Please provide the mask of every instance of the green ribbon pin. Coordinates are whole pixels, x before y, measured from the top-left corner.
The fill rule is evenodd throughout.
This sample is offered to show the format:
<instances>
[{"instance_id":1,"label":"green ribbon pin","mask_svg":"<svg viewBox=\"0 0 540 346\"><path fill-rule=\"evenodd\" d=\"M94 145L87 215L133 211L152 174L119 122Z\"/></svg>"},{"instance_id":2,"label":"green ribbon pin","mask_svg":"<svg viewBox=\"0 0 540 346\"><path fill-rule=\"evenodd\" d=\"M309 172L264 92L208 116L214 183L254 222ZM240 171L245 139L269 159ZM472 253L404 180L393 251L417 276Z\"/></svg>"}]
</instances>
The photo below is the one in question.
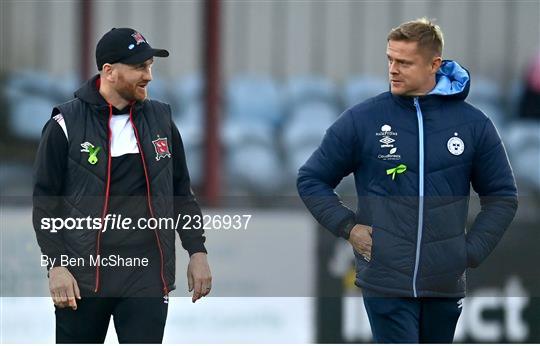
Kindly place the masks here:
<instances>
[{"instance_id":1,"label":"green ribbon pin","mask_svg":"<svg viewBox=\"0 0 540 346\"><path fill-rule=\"evenodd\" d=\"M90 147L89 145L88 150L89 154L88 161L90 164L95 165L98 161L97 155L101 148L99 147Z\"/></svg>"},{"instance_id":2,"label":"green ribbon pin","mask_svg":"<svg viewBox=\"0 0 540 346\"><path fill-rule=\"evenodd\" d=\"M407 169L407 166L403 164L401 164L393 168L389 169L386 170L387 175L392 175L392 180L394 180L396 174L400 174L404 173Z\"/></svg>"}]
</instances>

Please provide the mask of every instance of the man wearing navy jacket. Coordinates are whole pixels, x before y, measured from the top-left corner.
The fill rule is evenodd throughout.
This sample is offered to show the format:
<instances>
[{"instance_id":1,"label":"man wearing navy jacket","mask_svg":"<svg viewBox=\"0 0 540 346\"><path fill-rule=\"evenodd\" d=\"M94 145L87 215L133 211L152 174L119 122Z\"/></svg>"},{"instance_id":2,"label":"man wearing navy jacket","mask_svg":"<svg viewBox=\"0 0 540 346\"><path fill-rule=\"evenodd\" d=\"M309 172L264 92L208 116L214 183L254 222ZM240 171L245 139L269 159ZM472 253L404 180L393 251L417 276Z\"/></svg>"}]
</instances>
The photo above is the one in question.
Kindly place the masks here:
<instances>
[{"instance_id":1,"label":"man wearing navy jacket","mask_svg":"<svg viewBox=\"0 0 540 346\"><path fill-rule=\"evenodd\" d=\"M363 291L365 305L375 341L397 343L452 342L457 321L461 311L461 300L465 295L465 272L467 268L478 266L493 250L514 217L517 207L517 188L503 144L491 120L479 110L466 102L471 80L469 73L455 61L442 60L443 36L438 26L424 18L404 23L390 32L387 38L387 50L390 90L346 110L327 131L320 146L299 170L297 185L299 193L307 207L320 224L337 236L348 239L354 251L357 272L356 283ZM334 190L343 178L354 173L358 203L356 213L346 207ZM465 230L471 184L480 197L481 209L470 229Z\"/></svg>"},{"instance_id":2,"label":"man wearing navy jacket","mask_svg":"<svg viewBox=\"0 0 540 346\"><path fill-rule=\"evenodd\" d=\"M196 218L201 216L201 211L190 187L190 180L180 133L171 118L170 105L147 98L147 86L152 80L151 70L154 57L168 57L168 51L152 48L141 33L129 28L115 28L104 34L96 48L96 63L100 73L89 80L75 93L75 98L54 108L51 120L45 125L34 165L34 228L48 271L50 293L55 306L57 343L104 343L111 316L113 316L119 343L158 343L162 342L168 307L168 293L175 289L175 229L190 257L187 273L189 290L193 292L193 303L211 291L211 275L207 260L202 227L165 226L151 227L150 217L155 220ZM52 232L48 225L51 219L66 220L65 228ZM106 221L120 218L132 220L131 226ZM79 229L69 229L67 220L77 220ZM94 225L101 220L97 230ZM92 223L83 222L87 217Z\"/></svg>"}]
</instances>

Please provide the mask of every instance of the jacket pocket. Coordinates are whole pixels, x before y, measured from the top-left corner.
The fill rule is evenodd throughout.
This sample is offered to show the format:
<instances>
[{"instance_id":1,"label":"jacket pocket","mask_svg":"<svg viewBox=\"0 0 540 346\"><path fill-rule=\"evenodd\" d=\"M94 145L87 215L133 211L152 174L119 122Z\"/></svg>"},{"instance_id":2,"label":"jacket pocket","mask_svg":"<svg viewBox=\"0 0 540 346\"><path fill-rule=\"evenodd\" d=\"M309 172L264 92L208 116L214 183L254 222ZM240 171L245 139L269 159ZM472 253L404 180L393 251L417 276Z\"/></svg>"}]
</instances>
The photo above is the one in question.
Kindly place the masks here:
<instances>
[{"instance_id":1,"label":"jacket pocket","mask_svg":"<svg viewBox=\"0 0 540 346\"><path fill-rule=\"evenodd\" d=\"M371 240L372 240L371 253L371 258L369 262L369 265L372 265L373 262L377 261L377 257L378 258L376 253L377 247L376 243L378 243L378 241L376 239L376 233L378 233L376 229L373 225L371 225L372 229Z\"/></svg>"},{"instance_id":2,"label":"jacket pocket","mask_svg":"<svg viewBox=\"0 0 540 346\"><path fill-rule=\"evenodd\" d=\"M373 248L374 250L373 241L373 233L372 231L371 241L372 239L371 253L371 257L369 261L364 257L364 255L359 252L355 249L353 247L353 250L354 254L357 259L357 261L364 265L370 266L373 261Z\"/></svg>"}]
</instances>

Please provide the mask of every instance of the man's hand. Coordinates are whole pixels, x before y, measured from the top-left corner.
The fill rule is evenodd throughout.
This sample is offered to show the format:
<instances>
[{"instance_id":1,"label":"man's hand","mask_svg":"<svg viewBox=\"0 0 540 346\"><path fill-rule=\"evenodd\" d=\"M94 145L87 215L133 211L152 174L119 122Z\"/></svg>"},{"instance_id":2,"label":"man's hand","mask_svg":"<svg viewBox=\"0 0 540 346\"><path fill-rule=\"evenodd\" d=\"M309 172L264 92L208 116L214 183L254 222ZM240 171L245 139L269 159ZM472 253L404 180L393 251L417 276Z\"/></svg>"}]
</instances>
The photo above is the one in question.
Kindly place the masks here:
<instances>
[{"instance_id":1,"label":"man's hand","mask_svg":"<svg viewBox=\"0 0 540 346\"><path fill-rule=\"evenodd\" d=\"M190 260L187 271L188 282L189 288L189 292L193 291L192 302L195 303L199 299L209 294L211 290L212 279L206 253L201 252L192 254Z\"/></svg>"},{"instance_id":2,"label":"man's hand","mask_svg":"<svg viewBox=\"0 0 540 346\"><path fill-rule=\"evenodd\" d=\"M76 298L81 299L79 287L75 279L66 267L54 267L49 270L49 288L51 296L55 305L60 308L70 307L75 311L77 308Z\"/></svg>"},{"instance_id":3,"label":"man's hand","mask_svg":"<svg viewBox=\"0 0 540 346\"><path fill-rule=\"evenodd\" d=\"M368 263L371 259L372 237L372 227L364 225L357 224L352 228L348 242L353 246L354 250L361 254Z\"/></svg>"}]
</instances>

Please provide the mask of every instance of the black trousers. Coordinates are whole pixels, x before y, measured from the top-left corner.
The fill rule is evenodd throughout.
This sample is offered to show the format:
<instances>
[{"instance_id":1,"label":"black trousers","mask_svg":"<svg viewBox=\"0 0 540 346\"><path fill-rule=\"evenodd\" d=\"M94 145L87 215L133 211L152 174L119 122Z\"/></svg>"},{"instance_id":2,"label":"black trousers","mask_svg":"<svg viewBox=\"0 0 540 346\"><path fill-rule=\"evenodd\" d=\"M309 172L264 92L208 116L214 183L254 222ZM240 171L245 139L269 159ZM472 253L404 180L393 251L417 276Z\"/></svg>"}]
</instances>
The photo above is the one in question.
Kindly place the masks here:
<instances>
[{"instance_id":1,"label":"black trousers","mask_svg":"<svg viewBox=\"0 0 540 346\"><path fill-rule=\"evenodd\" d=\"M77 301L78 308L74 311L70 308L56 308L55 312L56 318L56 343L103 343L106 336L111 315L113 317L119 343L162 343L164 330L168 309L168 303L162 297L142 298L118 298L84 297Z\"/></svg>"},{"instance_id":2,"label":"black trousers","mask_svg":"<svg viewBox=\"0 0 540 346\"><path fill-rule=\"evenodd\" d=\"M386 297L364 289L364 305L366 309L375 343L452 343L457 322L461 312L460 298L404 298Z\"/></svg>"}]
</instances>

